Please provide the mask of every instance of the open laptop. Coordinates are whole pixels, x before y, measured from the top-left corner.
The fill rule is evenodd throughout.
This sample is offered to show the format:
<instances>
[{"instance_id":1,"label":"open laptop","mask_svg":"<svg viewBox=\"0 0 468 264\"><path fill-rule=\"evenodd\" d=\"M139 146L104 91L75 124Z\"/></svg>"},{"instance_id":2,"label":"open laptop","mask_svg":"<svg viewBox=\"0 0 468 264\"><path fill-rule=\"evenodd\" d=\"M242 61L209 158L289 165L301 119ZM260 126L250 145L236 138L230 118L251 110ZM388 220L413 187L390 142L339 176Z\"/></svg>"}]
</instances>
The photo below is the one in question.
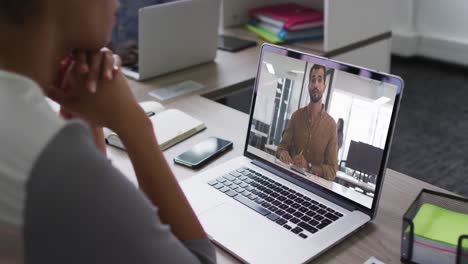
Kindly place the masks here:
<instances>
[{"instance_id":1,"label":"open laptop","mask_svg":"<svg viewBox=\"0 0 468 264\"><path fill-rule=\"evenodd\" d=\"M280 47L266 44L262 46L253 97L247 136L243 155L182 182L182 188L207 233L213 241L243 261L250 263L303 263L312 259L339 242L373 219L376 215L394 128L403 88L403 81L398 77ZM327 143L337 158L331 166L335 171L330 180L314 175L315 170L301 169L281 161L276 153L293 114L309 104L309 75L315 63L326 67L326 90L322 97L323 109L336 123L340 118L344 120L341 149L334 135L340 137L338 132L330 131L332 140ZM351 143L357 141L382 149L382 157L377 161L378 175L361 175L357 178L353 169L346 167L346 161ZM311 143L330 138L327 133L323 138L314 137L306 130L296 132L311 137ZM322 164L312 164L312 168L321 168Z\"/></svg>"},{"instance_id":2,"label":"open laptop","mask_svg":"<svg viewBox=\"0 0 468 264\"><path fill-rule=\"evenodd\" d=\"M124 75L136 80L144 80L175 71L214 60L216 56L217 48L218 30L220 10L220 0L181 0L172 2L160 4L139 9L138 64L123 68Z\"/></svg>"}]
</instances>

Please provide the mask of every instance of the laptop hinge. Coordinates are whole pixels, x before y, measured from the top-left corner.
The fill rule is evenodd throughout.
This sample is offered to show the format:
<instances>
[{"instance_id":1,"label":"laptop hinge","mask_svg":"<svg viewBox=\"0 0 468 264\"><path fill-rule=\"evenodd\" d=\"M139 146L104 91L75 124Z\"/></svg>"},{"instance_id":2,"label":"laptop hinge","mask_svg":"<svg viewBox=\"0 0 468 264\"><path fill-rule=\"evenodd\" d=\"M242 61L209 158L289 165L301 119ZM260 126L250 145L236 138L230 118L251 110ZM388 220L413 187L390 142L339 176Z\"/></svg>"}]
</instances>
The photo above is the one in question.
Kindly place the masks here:
<instances>
[{"instance_id":1,"label":"laptop hinge","mask_svg":"<svg viewBox=\"0 0 468 264\"><path fill-rule=\"evenodd\" d=\"M353 205L346 201L339 199L324 191L320 190L320 187L315 187L305 183L274 168L266 163L262 162L258 160L252 160L251 163L276 175L300 187L317 195L350 211L354 211L358 209Z\"/></svg>"}]
</instances>

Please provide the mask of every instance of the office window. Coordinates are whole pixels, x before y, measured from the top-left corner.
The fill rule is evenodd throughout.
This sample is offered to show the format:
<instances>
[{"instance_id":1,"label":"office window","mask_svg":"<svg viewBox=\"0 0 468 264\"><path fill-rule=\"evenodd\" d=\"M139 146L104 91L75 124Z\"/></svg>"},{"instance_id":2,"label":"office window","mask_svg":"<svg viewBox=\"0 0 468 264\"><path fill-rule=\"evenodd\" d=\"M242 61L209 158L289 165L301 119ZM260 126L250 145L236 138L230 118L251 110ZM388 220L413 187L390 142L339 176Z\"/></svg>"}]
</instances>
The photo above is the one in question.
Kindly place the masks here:
<instances>
[{"instance_id":1,"label":"office window","mask_svg":"<svg viewBox=\"0 0 468 264\"><path fill-rule=\"evenodd\" d=\"M384 148L386 139L388 132L391 115L391 109L389 105L383 104L377 101L350 94L337 89L333 91L333 99L330 105L330 114L336 121L341 117L344 121L344 132L343 145L338 154L338 160L345 160L352 140L369 144L382 149Z\"/></svg>"}]
</instances>

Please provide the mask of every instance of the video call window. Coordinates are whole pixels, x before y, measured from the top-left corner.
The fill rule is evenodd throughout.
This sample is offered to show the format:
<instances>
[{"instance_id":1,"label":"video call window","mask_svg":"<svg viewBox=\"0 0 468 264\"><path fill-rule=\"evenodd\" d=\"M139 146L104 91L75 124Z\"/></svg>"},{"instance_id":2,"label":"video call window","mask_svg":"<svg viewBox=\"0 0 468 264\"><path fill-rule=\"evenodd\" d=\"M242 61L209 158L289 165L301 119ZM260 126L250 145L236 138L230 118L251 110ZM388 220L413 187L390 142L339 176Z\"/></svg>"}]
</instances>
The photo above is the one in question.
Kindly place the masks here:
<instances>
[{"instance_id":1,"label":"video call window","mask_svg":"<svg viewBox=\"0 0 468 264\"><path fill-rule=\"evenodd\" d=\"M293 58L272 53L265 52L260 70L260 74L257 84L257 93L252 123L249 133L249 152L266 160L276 164L300 176L370 208L372 203L382 159L391 120L391 116L398 87L389 84Z\"/></svg>"}]
</instances>

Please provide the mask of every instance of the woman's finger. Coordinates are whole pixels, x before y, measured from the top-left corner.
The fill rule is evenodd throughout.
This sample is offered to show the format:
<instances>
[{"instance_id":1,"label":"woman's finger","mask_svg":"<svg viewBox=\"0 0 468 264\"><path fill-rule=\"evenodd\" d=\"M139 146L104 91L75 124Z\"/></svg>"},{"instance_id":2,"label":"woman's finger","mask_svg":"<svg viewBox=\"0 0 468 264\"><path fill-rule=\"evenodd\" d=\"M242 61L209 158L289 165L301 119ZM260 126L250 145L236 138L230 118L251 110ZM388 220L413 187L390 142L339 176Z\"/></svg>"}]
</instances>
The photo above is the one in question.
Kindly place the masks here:
<instances>
[{"instance_id":1,"label":"woman's finger","mask_svg":"<svg viewBox=\"0 0 468 264\"><path fill-rule=\"evenodd\" d=\"M88 75L86 86L87 90L91 92L91 93L95 93L97 89L97 81L99 80L99 76L101 72L100 70L101 68L101 63L103 56L101 52L92 52L88 53L88 64L90 68Z\"/></svg>"},{"instance_id":2,"label":"woman's finger","mask_svg":"<svg viewBox=\"0 0 468 264\"><path fill-rule=\"evenodd\" d=\"M116 54L111 55L113 56L113 72L114 76L119 72L122 66L122 60L120 56Z\"/></svg>"},{"instance_id":3,"label":"woman's finger","mask_svg":"<svg viewBox=\"0 0 468 264\"><path fill-rule=\"evenodd\" d=\"M75 89L72 87L82 87L86 84L87 77L80 74L80 71L77 63L73 62L68 66L62 77L63 78L60 83L60 87L58 84L50 87L48 90L48 96L52 99L59 101L64 102L65 99L69 100L77 95L77 93L80 93L80 89Z\"/></svg>"},{"instance_id":4,"label":"woman's finger","mask_svg":"<svg viewBox=\"0 0 468 264\"><path fill-rule=\"evenodd\" d=\"M76 64L76 63L73 57L69 56L66 57L66 58L61 61L58 71L57 76L55 83L55 86L61 89L67 90L66 89L66 80L68 77L71 71L75 68Z\"/></svg>"},{"instance_id":5,"label":"woman's finger","mask_svg":"<svg viewBox=\"0 0 468 264\"><path fill-rule=\"evenodd\" d=\"M109 49L105 48L104 48L101 50L103 58L101 70L101 78L107 80L111 80L113 79L114 59L114 58L111 51Z\"/></svg>"},{"instance_id":6,"label":"woman's finger","mask_svg":"<svg viewBox=\"0 0 468 264\"><path fill-rule=\"evenodd\" d=\"M87 55L86 52L77 52L74 54L75 60L76 60L78 69L81 74L85 74L89 72L89 68L87 59Z\"/></svg>"}]
</instances>

